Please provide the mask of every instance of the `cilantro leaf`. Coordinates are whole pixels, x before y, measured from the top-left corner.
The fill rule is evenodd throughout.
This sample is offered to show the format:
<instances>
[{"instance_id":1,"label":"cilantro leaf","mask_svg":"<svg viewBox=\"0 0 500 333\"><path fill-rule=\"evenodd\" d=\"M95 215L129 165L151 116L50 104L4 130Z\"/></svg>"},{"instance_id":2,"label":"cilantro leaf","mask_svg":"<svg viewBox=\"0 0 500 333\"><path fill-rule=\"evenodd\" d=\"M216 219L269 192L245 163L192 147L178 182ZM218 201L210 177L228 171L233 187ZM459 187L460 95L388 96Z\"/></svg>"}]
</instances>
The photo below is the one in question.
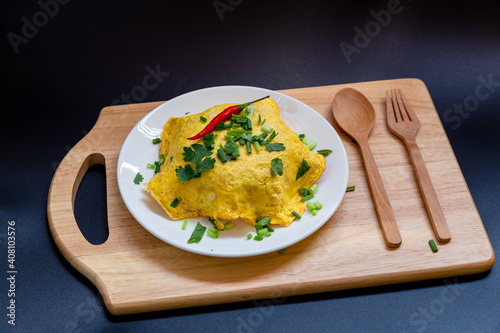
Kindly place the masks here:
<instances>
[{"instance_id":1,"label":"cilantro leaf","mask_svg":"<svg viewBox=\"0 0 500 333\"><path fill-rule=\"evenodd\" d=\"M137 173L134 179L134 183L137 185L139 185L144 179L144 177L139 173L141 172L137 172Z\"/></svg>"},{"instance_id":2,"label":"cilantro leaf","mask_svg":"<svg viewBox=\"0 0 500 333\"><path fill-rule=\"evenodd\" d=\"M203 171L211 169L214 167L215 159L216 158L206 158L202 160L196 165L196 170L199 175L202 171Z\"/></svg>"},{"instance_id":3,"label":"cilantro leaf","mask_svg":"<svg viewBox=\"0 0 500 333\"><path fill-rule=\"evenodd\" d=\"M229 139L226 143L223 148L223 150L225 153L225 154L230 156L234 159L235 159L240 156L239 150L239 146L232 140L234 139Z\"/></svg>"},{"instance_id":4,"label":"cilantro leaf","mask_svg":"<svg viewBox=\"0 0 500 333\"><path fill-rule=\"evenodd\" d=\"M285 145L284 147L283 143L270 143L266 145L266 149L271 152L272 151L281 151L285 150Z\"/></svg>"},{"instance_id":5,"label":"cilantro leaf","mask_svg":"<svg viewBox=\"0 0 500 333\"><path fill-rule=\"evenodd\" d=\"M214 141L217 136L216 134L211 133L204 136L204 144L207 148L211 150L213 149L215 145L215 141Z\"/></svg>"},{"instance_id":6,"label":"cilantro leaf","mask_svg":"<svg viewBox=\"0 0 500 333\"><path fill-rule=\"evenodd\" d=\"M283 164L282 160L278 158L274 158L271 162L271 170L274 174L279 175L283 175Z\"/></svg>"},{"instance_id":7,"label":"cilantro leaf","mask_svg":"<svg viewBox=\"0 0 500 333\"><path fill-rule=\"evenodd\" d=\"M213 154L206 146L199 144L194 144L190 147L183 147L184 151L182 154L184 157L184 161L188 162L192 162L194 165L194 170L190 163L184 167L180 167L176 169L176 174L178 178L182 181L186 181L195 178L200 177L200 172L214 168L215 158L205 157Z\"/></svg>"},{"instance_id":8,"label":"cilantro leaf","mask_svg":"<svg viewBox=\"0 0 500 333\"><path fill-rule=\"evenodd\" d=\"M296 180L297 180L305 174L311 167L310 167L305 159L303 159L300 167L296 176Z\"/></svg>"},{"instance_id":9,"label":"cilantro leaf","mask_svg":"<svg viewBox=\"0 0 500 333\"><path fill-rule=\"evenodd\" d=\"M186 168L180 167L175 170L176 172L177 177L182 181L186 181L191 179L196 178L196 171L192 168L190 164L188 164L184 167Z\"/></svg>"}]
</instances>

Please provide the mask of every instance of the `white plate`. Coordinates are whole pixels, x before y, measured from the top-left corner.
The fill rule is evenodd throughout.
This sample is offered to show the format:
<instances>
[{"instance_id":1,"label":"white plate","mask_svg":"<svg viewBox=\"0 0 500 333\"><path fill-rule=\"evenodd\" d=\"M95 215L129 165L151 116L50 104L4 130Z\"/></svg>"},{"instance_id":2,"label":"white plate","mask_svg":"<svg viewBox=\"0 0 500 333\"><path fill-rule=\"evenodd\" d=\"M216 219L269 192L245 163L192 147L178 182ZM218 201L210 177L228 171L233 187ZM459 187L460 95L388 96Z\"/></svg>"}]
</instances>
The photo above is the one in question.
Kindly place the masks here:
<instances>
[{"instance_id":1,"label":"white plate","mask_svg":"<svg viewBox=\"0 0 500 333\"><path fill-rule=\"evenodd\" d=\"M132 130L124 142L119 156L117 168L117 177L120 193L130 212L141 225L158 238L176 247L190 252L217 257L243 257L259 255L283 249L309 236L322 226L334 213L343 199L348 181L348 162L345 150L340 138L333 128L321 115L305 104L284 94L261 88L241 86L221 86L194 91L175 98L161 105L146 115ZM226 103L242 103L260 98L269 94L277 103L280 109L282 119L297 133L304 133L307 137L316 141L317 149L330 149L334 152L326 157L326 169L318 182L319 190L313 199L322 203L323 207L314 217L307 209L300 220L296 220L288 227L277 227L271 237L265 237L261 242L246 238L249 233L255 236L255 228L239 219L235 221L235 228L219 232L219 239L214 239L206 235L199 243L188 244L187 242L197 222L207 227L213 226L206 218L190 218L186 229L182 230L183 220L177 221L171 220L161 207L144 189L142 184L136 185L133 181L137 172L142 174L146 183L155 173L145 165L158 159L158 145L152 145L152 139L160 136L163 126L170 117L178 117L201 112L215 105Z\"/></svg>"}]
</instances>

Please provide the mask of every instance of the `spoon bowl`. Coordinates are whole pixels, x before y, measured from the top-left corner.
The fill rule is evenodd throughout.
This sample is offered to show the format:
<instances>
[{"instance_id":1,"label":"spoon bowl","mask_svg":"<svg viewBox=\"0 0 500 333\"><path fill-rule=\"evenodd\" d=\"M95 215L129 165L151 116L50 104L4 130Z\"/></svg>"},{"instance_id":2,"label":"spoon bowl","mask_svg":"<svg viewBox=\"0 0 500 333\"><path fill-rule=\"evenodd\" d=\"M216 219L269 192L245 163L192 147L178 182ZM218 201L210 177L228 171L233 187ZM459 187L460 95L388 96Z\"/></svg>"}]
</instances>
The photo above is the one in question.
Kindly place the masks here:
<instances>
[{"instance_id":1,"label":"spoon bowl","mask_svg":"<svg viewBox=\"0 0 500 333\"><path fill-rule=\"evenodd\" d=\"M360 149L366 171L371 194L382 232L387 246L392 248L399 247L402 241L393 211L386 192L374 158L368 143L368 137L375 123L375 111L373 107L366 97L357 90L350 88L344 88L338 92L334 98L332 108L333 116L336 121L343 131L356 141Z\"/></svg>"},{"instance_id":2,"label":"spoon bowl","mask_svg":"<svg viewBox=\"0 0 500 333\"><path fill-rule=\"evenodd\" d=\"M349 88L344 88L337 93L333 102L333 111L335 119L344 132L346 132L349 136L355 140L366 138L367 139L375 123L375 112L372 105L365 96L355 89Z\"/></svg>"}]
</instances>

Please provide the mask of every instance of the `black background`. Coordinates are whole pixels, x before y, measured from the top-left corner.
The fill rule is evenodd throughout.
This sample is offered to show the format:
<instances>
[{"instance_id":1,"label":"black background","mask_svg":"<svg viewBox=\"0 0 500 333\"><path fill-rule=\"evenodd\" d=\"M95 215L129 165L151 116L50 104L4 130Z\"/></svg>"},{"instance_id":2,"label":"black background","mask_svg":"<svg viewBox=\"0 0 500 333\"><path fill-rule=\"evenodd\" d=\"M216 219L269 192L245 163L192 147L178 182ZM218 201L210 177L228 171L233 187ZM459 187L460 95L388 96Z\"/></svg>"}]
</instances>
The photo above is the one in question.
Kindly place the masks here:
<instances>
[{"instance_id":1,"label":"black background","mask_svg":"<svg viewBox=\"0 0 500 333\"><path fill-rule=\"evenodd\" d=\"M402 0L394 13L362 45L347 59L340 45L355 45L357 28L364 30L380 11L388 9L394 1L206 1L72 1L50 8L52 16L42 14L44 5L55 1L9 1L0 2L1 66L0 104L2 112L0 135L0 281L0 330L24 332L191 331L244 332L341 331L364 332L500 332L500 277L495 266L490 272L472 276L285 298L283 303L275 306L257 307L268 303L246 302L118 317L107 312L95 287L66 262L54 244L48 228L46 213L47 193L58 162L93 127L102 108L109 105L166 100L200 88L223 85L251 85L275 90L399 78L420 78L427 85L494 249L500 245L499 190L500 23L496 1L448 2ZM106 208L103 169L96 166L86 175L77 197L76 216L90 242L99 243L106 239ZM16 221L17 242L16 327L7 324L7 258L7 221ZM141 94L134 88L142 85L148 67L166 73L156 88ZM445 290L457 296L443 308L436 307L436 301ZM258 325L244 326L252 318L262 318ZM26 22L39 24L35 31L24 28ZM478 88L485 81L491 81L487 88Z\"/></svg>"}]
</instances>

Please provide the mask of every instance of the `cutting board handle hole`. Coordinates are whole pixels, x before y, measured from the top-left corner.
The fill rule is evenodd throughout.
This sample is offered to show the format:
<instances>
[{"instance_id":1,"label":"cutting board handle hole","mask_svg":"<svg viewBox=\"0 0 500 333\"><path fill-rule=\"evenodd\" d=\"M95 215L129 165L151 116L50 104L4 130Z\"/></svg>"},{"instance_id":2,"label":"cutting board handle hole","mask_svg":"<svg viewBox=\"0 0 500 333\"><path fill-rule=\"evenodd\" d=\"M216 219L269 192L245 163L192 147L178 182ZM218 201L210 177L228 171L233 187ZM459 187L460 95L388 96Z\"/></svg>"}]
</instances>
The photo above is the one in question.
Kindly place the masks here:
<instances>
[{"instance_id":1,"label":"cutting board handle hole","mask_svg":"<svg viewBox=\"0 0 500 333\"><path fill-rule=\"evenodd\" d=\"M81 182L74 185L77 187L74 199L74 214L76 222L82 234L89 243L96 245L103 244L107 240L109 233L107 214L106 187L106 169L104 163L104 157L98 153L89 156L80 171Z\"/></svg>"}]
</instances>

